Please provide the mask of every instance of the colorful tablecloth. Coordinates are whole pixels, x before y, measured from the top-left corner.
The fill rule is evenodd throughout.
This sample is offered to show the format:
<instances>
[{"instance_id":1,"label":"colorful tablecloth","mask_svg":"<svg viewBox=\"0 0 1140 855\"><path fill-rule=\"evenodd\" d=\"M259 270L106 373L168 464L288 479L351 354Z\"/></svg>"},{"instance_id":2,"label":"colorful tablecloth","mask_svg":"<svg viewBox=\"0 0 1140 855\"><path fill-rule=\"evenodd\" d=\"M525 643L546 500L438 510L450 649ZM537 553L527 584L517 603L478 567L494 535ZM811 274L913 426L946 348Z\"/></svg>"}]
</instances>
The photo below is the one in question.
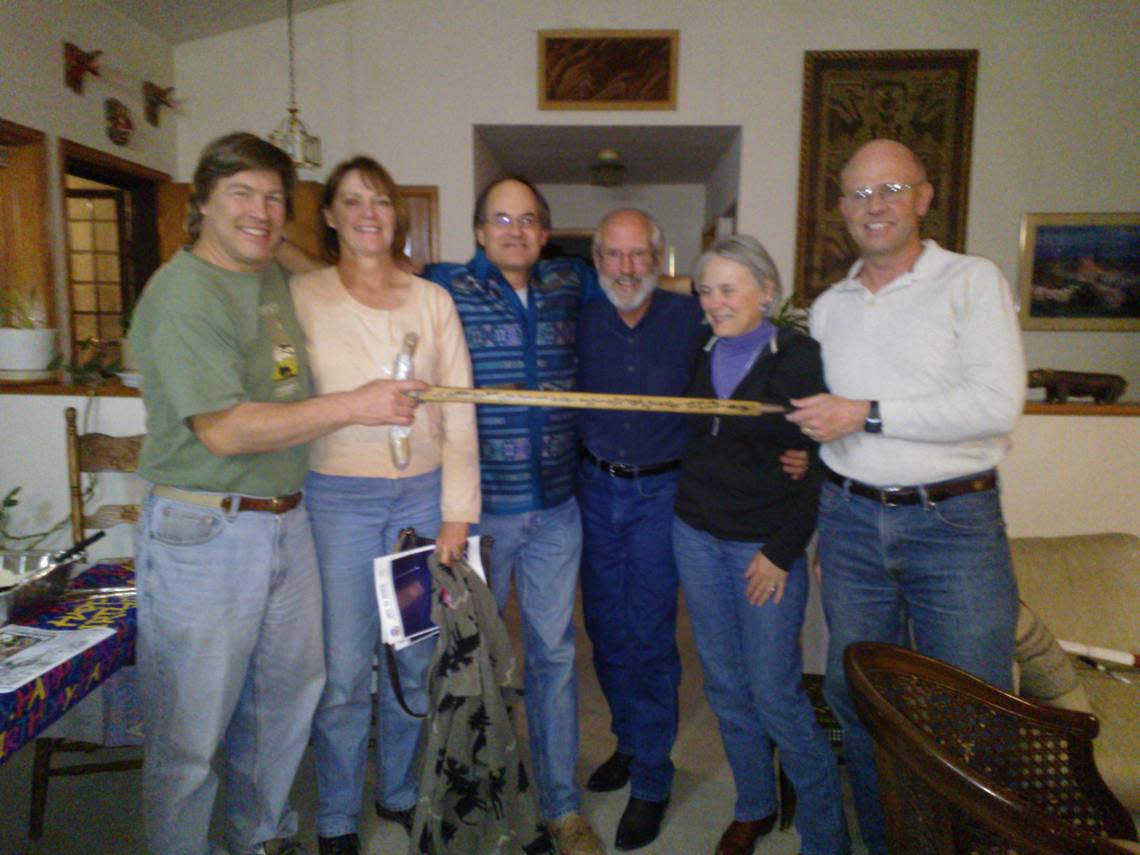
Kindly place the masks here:
<instances>
[{"instance_id":1,"label":"colorful tablecloth","mask_svg":"<svg viewBox=\"0 0 1140 855\"><path fill-rule=\"evenodd\" d=\"M0 765L18 749L32 740L122 667L134 663L137 624L134 596L126 595L56 602L18 621L25 625L55 630L112 627L116 633L14 692L0 693ZM70 589L121 587L134 584L133 566L102 564L91 568L70 582Z\"/></svg>"}]
</instances>

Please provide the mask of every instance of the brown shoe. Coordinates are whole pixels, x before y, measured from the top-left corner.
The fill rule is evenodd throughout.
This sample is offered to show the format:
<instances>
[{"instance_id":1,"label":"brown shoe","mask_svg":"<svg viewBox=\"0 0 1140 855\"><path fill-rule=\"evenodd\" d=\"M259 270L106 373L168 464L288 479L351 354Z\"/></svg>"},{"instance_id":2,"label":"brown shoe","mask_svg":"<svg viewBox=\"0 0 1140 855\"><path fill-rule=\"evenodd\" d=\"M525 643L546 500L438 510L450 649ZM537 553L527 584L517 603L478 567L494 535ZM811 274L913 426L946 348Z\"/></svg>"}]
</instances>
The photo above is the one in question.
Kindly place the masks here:
<instances>
[{"instance_id":1,"label":"brown shoe","mask_svg":"<svg viewBox=\"0 0 1140 855\"><path fill-rule=\"evenodd\" d=\"M588 821L580 813L570 813L547 823L561 855L607 855L599 837Z\"/></svg>"},{"instance_id":2,"label":"brown shoe","mask_svg":"<svg viewBox=\"0 0 1140 855\"><path fill-rule=\"evenodd\" d=\"M758 840L772 830L776 824L777 814L773 813L767 817L754 821L743 822L734 820L730 824L722 836L715 851L717 855L752 855Z\"/></svg>"}]
</instances>

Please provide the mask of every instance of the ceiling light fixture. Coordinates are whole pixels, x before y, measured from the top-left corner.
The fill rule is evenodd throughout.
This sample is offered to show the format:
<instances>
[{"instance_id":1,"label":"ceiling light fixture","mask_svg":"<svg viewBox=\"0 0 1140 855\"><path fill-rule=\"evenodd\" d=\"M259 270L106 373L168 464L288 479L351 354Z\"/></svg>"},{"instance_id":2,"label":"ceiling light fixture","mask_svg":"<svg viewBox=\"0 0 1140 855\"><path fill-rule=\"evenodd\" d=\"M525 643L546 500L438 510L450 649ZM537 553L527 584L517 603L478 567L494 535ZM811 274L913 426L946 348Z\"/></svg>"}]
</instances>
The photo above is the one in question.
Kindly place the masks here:
<instances>
[{"instance_id":1,"label":"ceiling light fixture","mask_svg":"<svg viewBox=\"0 0 1140 855\"><path fill-rule=\"evenodd\" d=\"M626 170L616 149L608 148L603 148L598 151L596 159L590 168L590 183L595 186L608 187L620 186L624 183Z\"/></svg>"},{"instance_id":2,"label":"ceiling light fixture","mask_svg":"<svg viewBox=\"0 0 1140 855\"><path fill-rule=\"evenodd\" d=\"M270 142L287 153L298 168L312 169L321 166L320 138L310 133L298 115L299 110L296 104L293 11L293 0L287 0L289 83L290 98L287 116L269 136Z\"/></svg>"}]
</instances>

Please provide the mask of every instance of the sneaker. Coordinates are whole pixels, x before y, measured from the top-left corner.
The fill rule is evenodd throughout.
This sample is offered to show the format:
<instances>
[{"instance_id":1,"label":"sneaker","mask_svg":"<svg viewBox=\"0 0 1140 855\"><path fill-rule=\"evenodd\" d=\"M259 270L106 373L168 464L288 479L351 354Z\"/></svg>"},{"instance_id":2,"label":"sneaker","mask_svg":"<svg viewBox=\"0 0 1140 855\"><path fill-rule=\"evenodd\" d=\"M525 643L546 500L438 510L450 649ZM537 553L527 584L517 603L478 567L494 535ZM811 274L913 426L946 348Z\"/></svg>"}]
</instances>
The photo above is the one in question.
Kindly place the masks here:
<instances>
[{"instance_id":1,"label":"sneaker","mask_svg":"<svg viewBox=\"0 0 1140 855\"><path fill-rule=\"evenodd\" d=\"M358 834L352 833L331 837L318 836L319 855L361 855Z\"/></svg>"},{"instance_id":2,"label":"sneaker","mask_svg":"<svg viewBox=\"0 0 1140 855\"><path fill-rule=\"evenodd\" d=\"M570 813L547 823L561 855L606 855L605 849L599 837L586 818L578 813Z\"/></svg>"},{"instance_id":3,"label":"sneaker","mask_svg":"<svg viewBox=\"0 0 1140 855\"><path fill-rule=\"evenodd\" d=\"M376 813L379 818L401 825L407 833L411 834L414 818L414 806L400 810L389 809L377 800L374 804Z\"/></svg>"}]
</instances>

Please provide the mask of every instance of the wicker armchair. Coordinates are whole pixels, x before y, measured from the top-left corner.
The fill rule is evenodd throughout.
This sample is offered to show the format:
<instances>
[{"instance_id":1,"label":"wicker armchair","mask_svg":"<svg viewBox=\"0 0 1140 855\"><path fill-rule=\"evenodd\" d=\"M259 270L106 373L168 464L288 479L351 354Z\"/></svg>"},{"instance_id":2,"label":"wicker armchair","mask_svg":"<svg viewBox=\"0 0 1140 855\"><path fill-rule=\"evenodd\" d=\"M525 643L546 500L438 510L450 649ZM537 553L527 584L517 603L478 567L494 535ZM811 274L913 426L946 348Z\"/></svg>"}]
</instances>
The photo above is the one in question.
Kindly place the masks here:
<instances>
[{"instance_id":1,"label":"wicker armchair","mask_svg":"<svg viewBox=\"0 0 1140 855\"><path fill-rule=\"evenodd\" d=\"M894 645L863 643L850 646L845 654L846 672L859 713L873 737L888 841L892 853L922 855L938 853L1041 853L1045 855L1095 855L1106 838L1137 839L1131 817L1109 790L1094 765L1091 741L1099 729L1095 716L1043 706L1012 696L950 665Z\"/></svg>"}]
</instances>

